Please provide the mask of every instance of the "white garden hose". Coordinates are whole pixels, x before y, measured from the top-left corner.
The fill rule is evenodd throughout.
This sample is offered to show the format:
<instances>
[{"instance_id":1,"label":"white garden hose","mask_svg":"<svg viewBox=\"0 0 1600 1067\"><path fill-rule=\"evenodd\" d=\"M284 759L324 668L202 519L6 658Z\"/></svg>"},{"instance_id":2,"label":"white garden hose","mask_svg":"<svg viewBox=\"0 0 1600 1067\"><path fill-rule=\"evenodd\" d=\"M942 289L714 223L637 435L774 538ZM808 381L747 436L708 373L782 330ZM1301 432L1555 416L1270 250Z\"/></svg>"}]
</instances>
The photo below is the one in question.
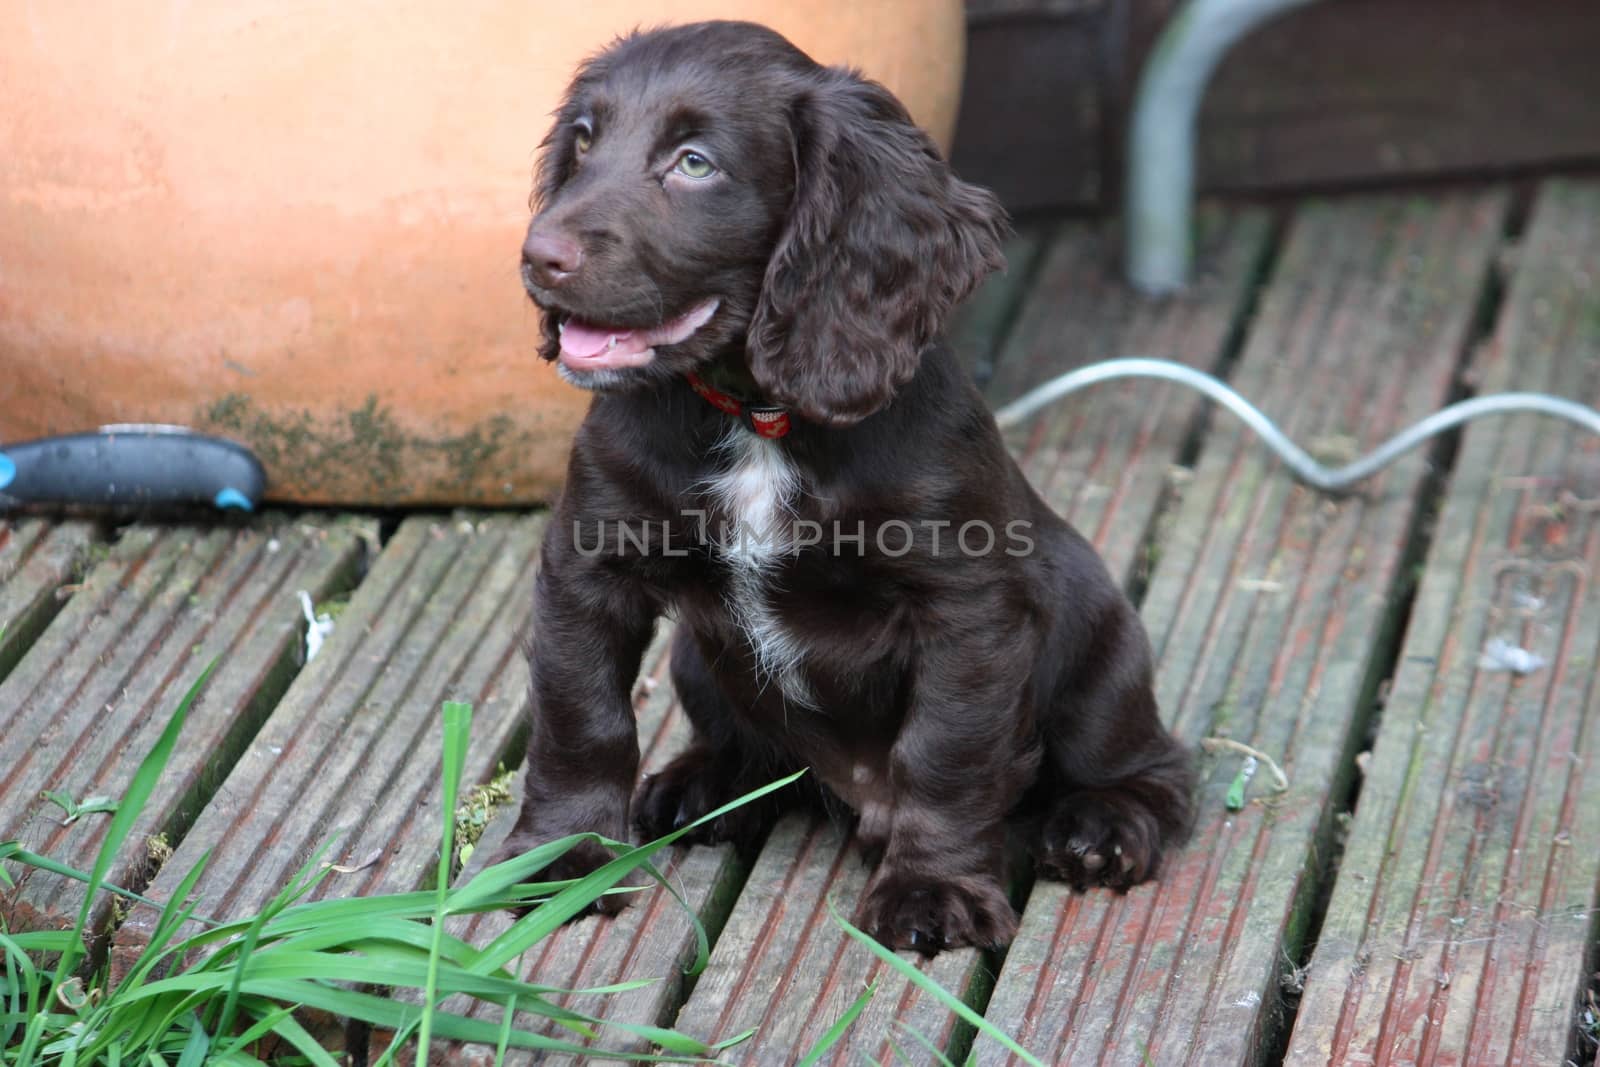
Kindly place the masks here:
<instances>
[{"instance_id":1,"label":"white garden hose","mask_svg":"<svg viewBox=\"0 0 1600 1067\"><path fill-rule=\"evenodd\" d=\"M1300 482L1327 493L1342 494L1427 440L1469 421L1493 414L1536 413L1568 421L1600 436L1600 410L1542 393L1503 393L1465 400L1451 405L1410 426L1361 458L1338 468L1325 467L1283 433L1266 415L1217 378L1177 362L1136 356L1095 363L1054 378L1001 408L995 415L1001 430L1014 429L1047 405L1093 384L1121 378L1151 378L1176 382L1200 392L1238 416L1285 463Z\"/></svg>"}]
</instances>

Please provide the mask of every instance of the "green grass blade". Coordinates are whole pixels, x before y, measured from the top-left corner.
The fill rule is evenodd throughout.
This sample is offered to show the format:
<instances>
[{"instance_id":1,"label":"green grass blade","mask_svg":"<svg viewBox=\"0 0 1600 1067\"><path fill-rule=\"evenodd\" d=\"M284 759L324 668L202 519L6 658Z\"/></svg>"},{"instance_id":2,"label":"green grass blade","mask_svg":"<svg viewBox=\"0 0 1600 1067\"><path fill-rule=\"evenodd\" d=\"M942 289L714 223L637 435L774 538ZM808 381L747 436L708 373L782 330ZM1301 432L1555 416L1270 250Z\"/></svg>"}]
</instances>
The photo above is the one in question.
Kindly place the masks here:
<instances>
[{"instance_id":1,"label":"green grass blade","mask_svg":"<svg viewBox=\"0 0 1600 1067\"><path fill-rule=\"evenodd\" d=\"M673 884L668 880L652 865L646 864L644 868L670 897L675 901L689 920L696 938L696 953L694 958L686 968L684 973L690 975L700 975L709 962L710 950L709 938L699 915Z\"/></svg>"},{"instance_id":2,"label":"green grass blade","mask_svg":"<svg viewBox=\"0 0 1600 1067\"><path fill-rule=\"evenodd\" d=\"M184 904L192 892L209 860L211 850L207 849L178 885L168 903L164 906L148 941L118 987L135 988L166 958L168 945L178 930L193 917L194 906ZM226 1032L219 1028L218 1033Z\"/></svg>"},{"instance_id":3,"label":"green grass blade","mask_svg":"<svg viewBox=\"0 0 1600 1067\"><path fill-rule=\"evenodd\" d=\"M240 1008L245 1014L256 1016L256 1021L233 1038L218 1052L218 1058L224 1060L237 1055L244 1055L243 1050L276 1030L283 1019L292 1015L294 1009L288 1006L278 1005L246 997L241 999Z\"/></svg>"},{"instance_id":4,"label":"green grass blade","mask_svg":"<svg viewBox=\"0 0 1600 1067\"><path fill-rule=\"evenodd\" d=\"M51 953L62 951L72 942L72 934L70 930L54 930L50 931L26 931L4 936L22 952Z\"/></svg>"},{"instance_id":5,"label":"green grass blade","mask_svg":"<svg viewBox=\"0 0 1600 1067\"><path fill-rule=\"evenodd\" d=\"M164 770L191 708L218 662L214 658L203 670L181 699L156 743L140 763L116 812L109 821L104 840L97 854L74 930L75 942L60 956L52 985L59 985L74 968L87 950L85 937L94 902L111 866L133 828Z\"/></svg>"},{"instance_id":6,"label":"green grass blade","mask_svg":"<svg viewBox=\"0 0 1600 1067\"><path fill-rule=\"evenodd\" d=\"M461 914L494 908L511 894L514 887L528 884L530 875L546 867L577 845L585 841L598 840L597 835L578 834L541 844L528 852L485 868L472 877L467 883L453 890L449 898L450 914ZM543 883L555 892L571 884L570 881Z\"/></svg>"},{"instance_id":7,"label":"green grass blade","mask_svg":"<svg viewBox=\"0 0 1600 1067\"><path fill-rule=\"evenodd\" d=\"M1044 1067L1041 1061L959 999L928 976L849 922L839 913L830 897L827 901L828 910L833 919L852 938L861 943L910 982L926 992L943 1005L1032 1067Z\"/></svg>"},{"instance_id":8,"label":"green grass blade","mask_svg":"<svg viewBox=\"0 0 1600 1067\"><path fill-rule=\"evenodd\" d=\"M11 937L0 933L0 951L3 951L5 964L4 977L10 993L1 1006L8 1009L6 1019L0 1021L0 1062L4 1062L4 1049L10 1047L19 1022L25 1026L25 1020L41 1010L41 985L37 969L21 945Z\"/></svg>"},{"instance_id":9,"label":"green grass blade","mask_svg":"<svg viewBox=\"0 0 1600 1067\"><path fill-rule=\"evenodd\" d=\"M601 893L614 886L630 873L645 864L652 856L700 826L744 804L790 785L806 772L801 771L753 791L650 843L633 848L574 882L551 899L525 915L483 949L475 969L491 970L501 966L547 936L561 925L588 907ZM601 841L598 835L583 835L592 840Z\"/></svg>"},{"instance_id":10,"label":"green grass blade","mask_svg":"<svg viewBox=\"0 0 1600 1067\"><path fill-rule=\"evenodd\" d=\"M595 834L578 834L540 845L524 854L483 869L465 885L453 890L450 900L452 914L493 909L502 905L495 903L505 898L513 886L525 883L527 875L542 869L582 841L606 841ZM651 854L704 824L738 807L789 785L806 773L802 770L734 800L669 834L640 848L649 849ZM568 887L572 883L549 883ZM611 843L627 849L626 843Z\"/></svg>"},{"instance_id":11,"label":"green grass blade","mask_svg":"<svg viewBox=\"0 0 1600 1067\"><path fill-rule=\"evenodd\" d=\"M432 934L429 928L415 921L399 919L369 919L329 924L324 928L315 928L276 939L263 937L269 946L261 951L277 952L281 951L312 952L345 949L352 951L379 952L396 959L410 958L425 961L432 942ZM441 938L441 958L460 965L475 957L477 950L470 943L447 934Z\"/></svg>"},{"instance_id":12,"label":"green grass blade","mask_svg":"<svg viewBox=\"0 0 1600 1067\"><path fill-rule=\"evenodd\" d=\"M0 842L0 860L8 859L67 878L86 883L92 879L90 874L22 848L16 841ZM161 903L110 882L102 882L98 889L157 909L162 907ZM212 922L202 918L201 922Z\"/></svg>"},{"instance_id":13,"label":"green grass blade","mask_svg":"<svg viewBox=\"0 0 1600 1067\"><path fill-rule=\"evenodd\" d=\"M320 954L278 958L270 953L261 953L239 967L207 970L197 969L150 981L137 988L119 992L119 1002L125 1005L202 992L222 997L236 985L241 991L260 981L287 981L306 983L308 991L323 982L344 982L406 986L421 989L425 980L425 965L419 963L403 970L348 954ZM460 984L466 992L478 991L492 995L505 995L512 991L521 992L511 980L461 972Z\"/></svg>"},{"instance_id":14,"label":"green grass blade","mask_svg":"<svg viewBox=\"0 0 1600 1067\"><path fill-rule=\"evenodd\" d=\"M577 879L553 897L529 911L481 950L475 969L487 971L501 967L550 935L562 925L586 909L600 896L642 865L661 847L660 842L624 852L581 879ZM599 835L585 835L589 839L601 844Z\"/></svg>"},{"instance_id":15,"label":"green grass blade","mask_svg":"<svg viewBox=\"0 0 1600 1067\"><path fill-rule=\"evenodd\" d=\"M130 1048L162 1048L181 1054L183 1045L176 1040L180 1036L187 1037L187 1020L206 1004L215 1000L215 991L202 990L151 1001L130 1001L114 994L101 1009L99 1016L84 1027L93 1035L81 1051L86 1062L96 1063L113 1044L123 1042Z\"/></svg>"},{"instance_id":16,"label":"green grass blade","mask_svg":"<svg viewBox=\"0 0 1600 1067\"><path fill-rule=\"evenodd\" d=\"M939 1067L957 1067L954 1063L927 1037L919 1030L902 1022L898 1024L903 1033L910 1037L925 1049L933 1058L932 1062Z\"/></svg>"},{"instance_id":17,"label":"green grass blade","mask_svg":"<svg viewBox=\"0 0 1600 1067\"><path fill-rule=\"evenodd\" d=\"M272 1032L295 1048L310 1061L313 1067L340 1067L339 1061L324 1049L321 1045L294 1017L291 1011L273 1026Z\"/></svg>"},{"instance_id":18,"label":"green grass blade","mask_svg":"<svg viewBox=\"0 0 1600 1067\"><path fill-rule=\"evenodd\" d=\"M252 980L246 983L250 992L281 1001L299 1001L309 1008L346 1016L383 1029L399 1031L418 1010L385 997L333 986L317 987L302 983ZM500 1025L440 1011L435 1013L435 1032L441 1038L492 1045L499 1037ZM600 1051L527 1031L512 1029L508 1043L520 1047L596 1056ZM699 1062L680 1056L662 1056L606 1051L605 1055L644 1062Z\"/></svg>"},{"instance_id":19,"label":"green grass blade","mask_svg":"<svg viewBox=\"0 0 1600 1067\"><path fill-rule=\"evenodd\" d=\"M807 1053L796 1067L814 1067L830 1049L836 1045L859 1016L877 991L877 982L872 982Z\"/></svg>"},{"instance_id":20,"label":"green grass blade","mask_svg":"<svg viewBox=\"0 0 1600 1067\"><path fill-rule=\"evenodd\" d=\"M199 1019L191 1015L191 1023L186 1040L179 1057L177 1067L204 1067L211 1046L211 1042Z\"/></svg>"},{"instance_id":21,"label":"green grass blade","mask_svg":"<svg viewBox=\"0 0 1600 1067\"><path fill-rule=\"evenodd\" d=\"M421 989L426 969L419 963L413 964L409 974L395 975L393 964L347 955L327 954L280 958L270 951L255 955L239 988L259 993L264 985L273 988L283 1000L332 1011L341 1009L326 999L341 992L331 982L377 985L402 984ZM559 1006L538 996L536 988L509 978L476 974L455 967L441 968L440 988L445 995L460 993L485 999L501 999L511 995L525 997L524 1008L591 1036L597 1019ZM118 995L122 1005L129 1008L143 1002L166 1003L172 996L218 995L232 983L232 974L213 971L195 970L156 980ZM406 1022L387 1017L368 1021L397 1026ZM415 1008L379 997L379 1001L415 1012Z\"/></svg>"},{"instance_id":22,"label":"green grass blade","mask_svg":"<svg viewBox=\"0 0 1600 1067\"><path fill-rule=\"evenodd\" d=\"M654 855L706 821L792 783L798 774L756 791L655 842L635 848L591 834L551 843L482 872L463 887L450 887L454 823L470 732L470 707L446 705L442 789L446 819L437 884L430 891L328 901L311 899L330 871L322 859L334 842L325 843L258 914L192 932L193 898L208 858L203 856L164 905L121 889L121 894L160 910L150 939L121 982L101 999L83 1001L74 1014L48 1011L56 1002L34 959L42 951L61 953L58 982L91 947L83 935L92 905L86 902L75 930L0 936L0 1067L20 1067L16 1055L26 1048L29 1065L108 1067L155 1065L257 1067L260 1041L273 1034L294 1061L334 1067L336 1061L293 1017L298 1008L348 1017L398 1034L386 1057L417 1033L419 1064L426 1064L434 1039L486 1043L501 1057L512 1047L650 1062L703 1062L748 1034L715 1045L654 1025L609 1023L559 1005L567 991L521 981L505 965L603 893L639 891L618 885L631 871L646 870L688 911L688 905L651 863ZM119 893L105 878L136 825L170 756L190 709L210 677L215 662L191 686L140 766L118 811L107 820L107 839L88 875L27 852L16 842L0 842L0 859L27 863L86 882L91 902L101 889ZM547 897L482 951L445 931L445 917L525 902L532 893ZM583 840L597 842L620 853L585 878L552 883L528 880L554 858ZM573 1041L594 1042L602 1024L653 1044L659 1054L613 1053ZM503 1015L490 1023L440 1008L457 994L499 1004ZM568 1031L560 1037L517 1028L519 1012ZM368 989L416 989L423 994L421 1007L374 994ZM839 1024L840 1034L859 1016L870 990ZM601 986L595 993L642 988L648 980ZM709 952L703 928L694 916L699 944L697 967Z\"/></svg>"},{"instance_id":23,"label":"green grass blade","mask_svg":"<svg viewBox=\"0 0 1600 1067\"><path fill-rule=\"evenodd\" d=\"M341 835L342 831L333 834L314 851L282 888L266 905L252 926L263 927L267 921L279 915L311 893L332 873L332 865L324 860Z\"/></svg>"},{"instance_id":24,"label":"green grass blade","mask_svg":"<svg viewBox=\"0 0 1600 1067\"><path fill-rule=\"evenodd\" d=\"M438 991L438 973L454 849L454 818L471 725L472 709L468 703L446 701L442 708L443 725L442 794L443 827L436 886L437 895L433 917L433 935L428 957L426 984L419 1026L417 1060L419 1067L427 1067L432 1037L434 1008Z\"/></svg>"},{"instance_id":25,"label":"green grass blade","mask_svg":"<svg viewBox=\"0 0 1600 1067\"><path fill-rule=\"evenodd\" d=\"M1231 782L1225 798L1225 808L1231 812L1239 812L1244 806L1246 788L1255 768L1252 762L1247 761L1236 774Z\"/></svg>"},{"instance_id":26,"label":"green grass blade","mask_svg":"<svg viewBox=\"0 0 1600 1067\"><path fill-rule=\"evenodd\" d=\"M261 929L269 919L269 913L264 910L256 916L240 940L239 945L230 962L233 978L223 1002L217 1026L218 1033L230 1033L237 1008L241 984L259 939Z\"/></svg>"},{"instance_id":27,"label":"green grass blade","mask_svg":"<svg viewBox=\"0 0 1600 1067\"><path fill-rule=\"evenodd\" d=\"M36 1016L43 1016L45 1020L44 1025L48 1031L52 1032L68 1027L76 1021L77 1016L61 1013L47 1012L11 1013L0 1013L0 1021L8 1023L25 1025L32 1021Z\"/></svg>"},{"instance_id":28,"label":"green grass blade","mask_svg":"<svg viewBox=\"0 0 1600 1067\"><path fill-rule=\"evenodd\" d=\"M677 1031L647 1024L633 1024L616 1021L606 1021L605 1025L623 1029L652 1043L668 1051L688 1055L705 1055L713 1051L712 1046L701 1040Z\"/></svg>"},{"instance_id":29,"label":"green grass blade","mask_svg":"<svg viewBox=\"0 0 1600 1067\"><path fill-rule=\"evenodd\" d=\"M758 1032L759 1027L753 1027L723 1040L711 1046L713 1050L718 1051L731 1048L748 1040Z\"/></svg>"},{"instance_id":30,"label":"green grass blade","mask_svg":"<svg viewBox=\"0 0 1600 1067\"><path fill-rule=\"evenodd\" d=\"M503 1006L501 1024L495 1047L495 1054L494 1067L502 1067L506 1056L510 1035L518 1004L518 998L513 997L508 999Z\"/></svg>"},{"instance_id":31,"label":"green grass blade","mask_svg":"<svg viewBox=\"0 0 1600 1067\"><path fill-rule=\"evenodd\" d=\"M23 1038L18 1050L16 1059L11 1061L19 1067L32 1067L36 1062L37 1051L49 1016L40 1011L31 1017L24 1032Z\"/></svg>"},{"instance_id":32,"label":"green grass blade","mask_svg":"<svg viewBox=\"0 0 1600 1067\"><path fill-rule=\"evenodd\" d=\"M262 929L269 921L300 897L312 891L328 873L329 868L321 865L323 858L336 839L336 835L323 843L258 914L251 919L240 938L224 946L207 961L211 969L218 970L225 966L231 970L232 978L222 1006L217 1032L226 1033L231 1029L243 978L260 939Z\"/></svg>"},{"instance_id":33,"label":"green grass blade","mask_svg":"<svg viewBox=\"0 0 1600 1067\"><path fill-rule=\"evenodd\" d=\"M431 914L434 898L431 890L369 897L356 897L298 902L287 907L272 917L262 929L261 937L266 940L278 939L302 931L326 929L337 924L392 918L419 918ZM180 947L185 953L239 938L256 922L256 916L220 923L187 939Z\"/></svg>"}]
</instances>

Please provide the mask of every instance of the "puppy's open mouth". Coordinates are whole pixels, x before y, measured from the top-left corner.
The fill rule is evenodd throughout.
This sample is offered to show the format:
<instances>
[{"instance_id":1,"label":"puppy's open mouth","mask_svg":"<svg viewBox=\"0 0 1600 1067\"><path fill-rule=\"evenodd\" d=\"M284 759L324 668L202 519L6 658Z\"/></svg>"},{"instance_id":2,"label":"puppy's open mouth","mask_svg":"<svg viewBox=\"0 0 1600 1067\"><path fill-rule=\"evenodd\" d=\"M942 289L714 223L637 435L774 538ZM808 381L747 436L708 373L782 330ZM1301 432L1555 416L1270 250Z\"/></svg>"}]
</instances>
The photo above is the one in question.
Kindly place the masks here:
<instances>
[{"instance_id":1,"label":"puppy's open mouth","mask_svg":"<svg viewBox=\"0 0 1600 1067\"><path fill-rule=\"evenodd\" d=\"M637 367L647 364L654 358L656 346L681 343L712 318L719 304L718 298L709 298L681 315L650 329L627 329L571 318L560 324L560 362L570 369L581 371Z\"/></svg>"}]
</instances>

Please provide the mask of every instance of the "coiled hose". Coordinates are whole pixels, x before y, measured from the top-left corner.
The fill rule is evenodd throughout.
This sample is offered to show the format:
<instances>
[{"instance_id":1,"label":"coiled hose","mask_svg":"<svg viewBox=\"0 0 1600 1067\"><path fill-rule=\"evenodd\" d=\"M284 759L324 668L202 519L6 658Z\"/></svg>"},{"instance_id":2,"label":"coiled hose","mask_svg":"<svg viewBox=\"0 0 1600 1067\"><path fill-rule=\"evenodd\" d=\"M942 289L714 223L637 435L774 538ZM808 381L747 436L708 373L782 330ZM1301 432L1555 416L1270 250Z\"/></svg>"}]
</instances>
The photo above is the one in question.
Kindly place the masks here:
<instances>
[{"instance_id":1,"label":"coiled hose","mask_svg":"<svg viewBox=\"0 0 1600 1067\"><path fill-rule=\"evenodd\" d=\"M1261 411L1217 378L1182 364L1162 359L1131 357L1095 363L1057 377L1033 389L995 412L1001 430L1013 429L1050 404L1074 392L1102 382L1125 378L1150 378L1176 382L1201 393L1237 416L1281 459L1298 481L1328 494L1344 494L1404 454L1436 436L1472 420L1490 415L1531 412L1565 420L1600 435L1600 411L1582 404L1545 394L1516 392L1490 395L1457 402L1406 428L1369 453L1337 469L1324 466L1294 442Z\"/></svg>"}]
</instances>

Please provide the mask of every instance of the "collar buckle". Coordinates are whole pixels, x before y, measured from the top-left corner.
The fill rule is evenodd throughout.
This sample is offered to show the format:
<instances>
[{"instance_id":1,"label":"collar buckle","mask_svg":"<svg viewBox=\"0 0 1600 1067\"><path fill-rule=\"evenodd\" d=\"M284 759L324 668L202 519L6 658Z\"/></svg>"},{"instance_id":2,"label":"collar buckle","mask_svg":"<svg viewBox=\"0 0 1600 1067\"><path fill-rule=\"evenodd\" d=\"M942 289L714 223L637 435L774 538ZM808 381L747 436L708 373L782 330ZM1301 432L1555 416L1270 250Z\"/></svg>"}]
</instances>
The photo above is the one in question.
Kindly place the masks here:
<instances>
[{"instance_id":1,"label":"collar buckle","mask_svg":"<svg viewBox=\"0 0 1600 1067\"><path fill-rule=\"evenodd\" d=\"M766 405L744 405L742 413L742 420L746 426L759 436L770 439L778 439L787 435L791 427L791 422L788 412L783 407Z\"/></svg>"},{"instance_id":2,"label":"collar buckle","mask_svg":"<svg viewBox=\"0 0 1600 1067\"><path fill-rule=\"evenodd\" d=\"M692 390L718 410L737 419L750 430L761 437L774 440L787 436L792 426L792 421L786 409L780 406L751 404L714 387L694 372L688 372L685 377Z\"/></svg>"}]
</instances>

